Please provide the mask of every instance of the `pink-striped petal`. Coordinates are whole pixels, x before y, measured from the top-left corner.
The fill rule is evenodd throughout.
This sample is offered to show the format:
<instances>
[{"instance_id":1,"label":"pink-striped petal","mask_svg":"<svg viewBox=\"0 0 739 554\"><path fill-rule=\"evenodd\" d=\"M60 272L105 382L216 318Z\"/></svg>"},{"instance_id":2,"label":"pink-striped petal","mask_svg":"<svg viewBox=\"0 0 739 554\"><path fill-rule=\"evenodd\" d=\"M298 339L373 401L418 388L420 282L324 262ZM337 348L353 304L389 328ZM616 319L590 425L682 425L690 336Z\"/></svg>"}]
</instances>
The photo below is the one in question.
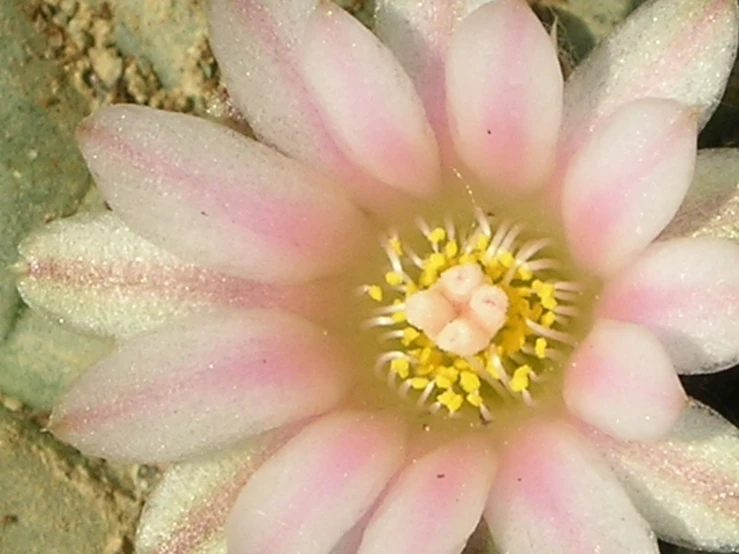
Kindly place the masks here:
<instances>
[{"instance_id":1,"label":"pink-striped petal","mask_svg":"<svg viewBox=\"0 0 739 554\"><path fill-rule=\"evenodd\" d=\"M626 488L633 501L658 535L668 541L704 551L719 552L739 552L739 442L739 430L711 409L693 400L670 435L658 443L620 442L595 432L594 437Z\"/></svg>"},{"instance_id":2,"label":"pink-striped petal","mask_svg":"<svg viewBox=\"0 0 739 554\"><path fill-rule=\"evenodd\" d=\"M422 105L410 80L388 49L366 28L349 14L332 4L325 3L318 6L309 21L301 49L301 66L306 79L327 124L341 147L350 159L373 177L416 196L427 196L438 187L440 170L436 143Z\"/></svg>"},{"instance_id":3,"label":"pink-striped petal","mask_svg":"<svg viewBox=\"0 0 739 554\"><path fill-rule=\"evenodd\" d=\"M481 7L462 21L455 32L449 48L446 71L450 126L453 139L460 157L482 181L483 186L512 194L528 193L544 185L553 168L561 117L563 80L556 53L550 37L524 0L500 0Z\"/></svg>"},{"instance_id":4,"label":"pink-striped petal","mask_svg":"<svg viewBox=\"0 0 739 554\"><path fill-rule=\"evenodd\" d=\"M224 273L262 281L296 282L327 274L345 266L362 230L363 215L331 182L272 150L227 128L199 118L136 106L113 106L99 111L82 123L78 134L83 154L105 198L122 219L138 234L184 259Z\"/></svg>"},{"instance_id":5,"label":"pink-striped petal","mask_svg":"<svg viewBox=\"0 0 739 554\"><path fill-rule=\"evenodd\" d=\"M301 432L258 470L241 493L226 525L229 554L281 554L296 552L303 554L327 554L371 506L403 461L405 449L405 430L398 420L378 413L340 412L324 417Z\"/></svg>"},{"instance_id":6,"label":"pink-striped petal","mask_svg":"<svg viewBox=\"0 0 739 554\"><path fill-rule=\"evenodd\" d=\"M137 554L226 554L225 521L240 491L252 474L281 446L290 438L291 432L281 429L253 439L244 447L233 453L201 461L177 464L167 469L151 495L147 499L137 530L135 547Z\"/></svg>"},{"instance_id":7,"label":"pink-striped petal","mask_svg":"<svg viewBox=\"0 0 739 554\"><path fill-rule=\"evenodd\" d=\"M739 246L727 240L703 237L692 239L678 239L654 244L635 262L606 283L597 310L601 316L637 323L646 326L658 336L679 373L710 373L730 367L739 362Z\"/></svg>"},{"instance_id":8,"label":"pink-striped petal","mask_svg":"<svg viewBox=\"0 0 739 554\"><path fill-rule=\"evenodd\" d=\"M325 124L300 68L299 56L306 23L317 4L317 0L214 0L210 3L209 22L211 43L232 98L246 116L257 137L292 157L335 178L350 190L358 202L376 212L382 212L386 206L405 199L390 187L364 174L341 150Z\"/></svg>"},{"instance_id":9,"label":"pink-striped petal","mask_svg":"<svg viewBox=\"0 0 739 554\"><path fill-rule=\"evenodd\" d=\"M596 322L588 335L573 354L566 369L563 387L563 395L568 408L576 415L591 425L615 437L625 440L652 440L666 434L677 420L686 402L686 396L671 362L657 338L644 327L614 320L601 319Z\"/></svg>"},{"instance_id":10,"label":"pink-striped petal","mask_svg":"<svg viewBox=\"0 0 739 554\"><path fill-rule=\"evenodd\" d=\"M376 33L384 43L388 45L413 81L423 102L430 122L435 132L445 166L451 166L455 160L454 151L448 127L445 68L447 52L452 34L459 21L488 0L473 0L417 1L378 0L376 8Z\"/></svg>"},{"instance_id":11,"label":"pink-striped petal","mask_svg":"<svg viewBox=\"0 0 739 554\"><path fill-rule=\"evenodd\" d=\"M671 100L647 99L634 102L621 108L594 133L574 158L564 181L562 199L563 220L568 244L575 259L582 267L600 275L612 273L650 243L664 228L676 212L692 180L696 149L696 125L694 115Z\"/></svg>"},{"instance_id":12,"label":"pink-striped petal","mask_svg":"<svg viewBox=\"0 0 739 554\"><path fill-rule=\"evenodd\" d=\"M717 149L702 149L698 151L694 179L683 202L674 218L660 236L661 239L694 236L709 236L735 240L739 239L739 167L739 148L719 148Z\"/></svg>"},{"instance_id":13,"label":"pink-striped petal","mask_svg":"<svg viewBox=\"0 0 739 554\"><path fill-rule=\"evenodd\" d=\"M64 396L52 415L51 429L58 436L88 454L112 459L145 462L179 460L222 448L245 438L325 411L335 405L345 389L348 369L333 340L319 328L297 317L275 311L253 310L196 316L139 336L123 345L119 351L85 373Z\"/></svg>"},{"instance_id":14,"label":"pink-striped petal","mask_svg":"<svg viewBox=\"0 0 739 554\"><path fill-rule=\"evenodd\" d=\"M631 15L617 31L603 41L575 71L566 84L564 114L560 155L560 170L564 171L570 159L601 121L613 114L619 107L638 99L651 97L672 99L699 112L699 124L703 126L718 104L733 64L739 28L736 2L732 0L654 0L645 3Z\"/></svg>"},{"instance_id":15,"label":"pink-striped petal","mask_svg":"<svg viewBox=\"0 0 739 554\"><path fill-rule=\"evenodd\" d=\"M479 522L488 495L496 465L492 452L490 438L482 433L472 436L464 437L437 449L419 459L415 459L400 473L367 526L358 554L401 554L412 553L435 554L458 554Z\"/></svg>"},{"instance_id":16,"label":"pink-striped petal","mask_svg":"<svg viewBox=\"0 0 739 554\"><path fill-rule=\"evenodd\" d=\"M549 554L658 554L657 541L615 477L592 450L589 444L565 423L532 424L517 431L503 452L485 512L485 517L499 550L517 554L545 552Z\"/></svg>"},{"instance_id":17,"label":"pink-striped petal","mask_svg":"<svg viewBox=\"0 0 739 554\"><path fill-rule=\"evenodd\" d=\"M96 214L85 213L53 222L26 238L19 247L21 261L18 265L18 290L28 305L55 320L62 320L80 330L106 336L129 337L194 312L209 311L222 307L259 308L281 307L313 318L329 316L328 310L337 303L329 301L340 285L275 286L246 280L210 271L183 261L133 233L120 219L109 211Z\"/></svg>"}]
</instances>

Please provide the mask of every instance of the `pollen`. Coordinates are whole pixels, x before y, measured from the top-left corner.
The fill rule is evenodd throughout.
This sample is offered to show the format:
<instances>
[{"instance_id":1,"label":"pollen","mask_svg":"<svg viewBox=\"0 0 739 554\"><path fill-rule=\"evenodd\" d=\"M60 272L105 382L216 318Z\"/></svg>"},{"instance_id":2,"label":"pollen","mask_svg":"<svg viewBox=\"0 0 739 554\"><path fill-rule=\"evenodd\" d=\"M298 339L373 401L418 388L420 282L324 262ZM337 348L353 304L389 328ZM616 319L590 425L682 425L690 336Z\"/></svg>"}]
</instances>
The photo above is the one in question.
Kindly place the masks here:
<instances>
[{"instance_id":1,"label":"pollen","mask_svg":"<svg viewBox=\"0 0 739 554\"><path fill-rule=\"evenodd\" d=\"M576 282L561 275L557 258L551 255L552 239L528 236L523 225L477 211L467 226L456 226L446 218L443 225L433 226L420 219L416 221L424 243L412 239L412 249L397 234L391 234L382 245L388 257L389 266L379 284L363 286L366 296L380 306L372 311L367 327L388 327L380 336L385 352L379 356L377 366L388 372L388 383L397 388L399 395L424 410L454 418L472 414L485 425L493 420L497 410L514 398L533 406L538 389L545 385L546 377L565 349L571 348L570 321L578 311L572 304L579 300L579 289ZM417 252L418 244L426 249Z\"/></svg>"}]
</instances>

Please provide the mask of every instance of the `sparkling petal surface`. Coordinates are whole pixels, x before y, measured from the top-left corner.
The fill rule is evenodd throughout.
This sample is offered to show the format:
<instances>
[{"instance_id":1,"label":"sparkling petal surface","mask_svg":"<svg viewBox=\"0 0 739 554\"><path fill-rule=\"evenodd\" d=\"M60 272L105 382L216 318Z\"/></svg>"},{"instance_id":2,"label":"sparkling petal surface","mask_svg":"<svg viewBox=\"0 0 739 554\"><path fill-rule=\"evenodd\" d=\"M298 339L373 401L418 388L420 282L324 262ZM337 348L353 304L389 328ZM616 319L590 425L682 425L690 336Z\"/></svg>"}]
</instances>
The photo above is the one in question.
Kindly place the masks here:
<instances>
[{"instance_id":1,"label":"sparkling petal surface","mask_svg":"<svg viewBox=\"0 0 739 554\"><path fill-rule=\"evenodd\" d=\"M211 44L233 100L246 116L257 137L292 157L336 178L365 206L379 213L399 197L390 187L370 178L348 159L339 147L323 120L314 98L308 89L299 59L306 24L312 12L319 3L315 0L213 0L210 4L209 20Z\"/></svg>"},{"instance_id":2,"label":"sparkling petal surface","mask_svg":"<svg viewBox=\"0 0 739 554\"><path fill-rule=\"evenodd\" d=\"M227 311L193 317L137 337L123 345L120 350L83 374L62 399L52 415L51 428L56 435L88 454L113 459L148 462L177 460L216 450L248 437L325 411L335 404L344 390L346 369L333 341L319 328L297 317L275 311L254 310L233 312Z\"/></svg>"},{"instance_id":3,"label":"sparkling petal surface","mask_svg":"<svg viewBox=\"0 0 739 554\"><path fill-rule=\"evenodd\" d=\"M696 129L694 117L679 104L669 100L647 99L633 102L620 109L597 130L577 153L564 180L562 199L563 218L567 242L574 257L581 266L600 275L612 273L650 243L664 228L677 211L692 180L696 148Z\"/></svg>"},{"instance_id":4,"label":"sparkling petal surface","mask_svg":"<svg viewBox=\"0 0 739 554\"><path fill-rule=\"evenodd\" d=\"M458 554L478 523L486 501L496 465L490 446L490 438L481 434L451 442L408 464L399 475L368 524L358 554L404 554L413 552L428 554Z\"/></svg>"},{"instance_id":5,"label":"sparkling petal surface","mask_svg":"<svg viewBox=\"0 0 739 554\"><path fill-rule=\"evenodd\" d=\"M95 214L85 213L53 222L26 238L19 247L20 256L18 290L28 305L55 320L62 320L80 330L106 336L126 338L195 312L210 311L223 307L256 308L280 307L313 317L326 313L327 301L332 288L317 285L285 286L268 285L210 271L181 260L135 234L116 216L108 211Z\"/></svg>"},{"instance_id":6,"label":"sparkling petal surface","mask_svg":"<svg viewBox=\"0 0 739 554\"><path fill-rule=\"evenodd\" d=\"M602 41L585 61L579 65L565 86L564 119L560 152L560 170L564 171L568 161L601 121L620 107L636 99L652 97L672 99L699 111L700 126L704 125L719 102L733 64L739 28L736 2L732 0L652 0L645 3L630 16L618 30Z\"/></svg>"},{"instance_id":7,"label":"sparkling petal surface","mask_svg":"<svg viewBox=\"0 0 739 554\"><path fill-rule=\"evenodd\" d=\"M78 133L81 149L91 171L105 198L117 214L138 234L188 261L231 275L270 282L293 282L331 273L344 264L362 230L363 215L340 192L335 184L276 152L227 128L199 118L136 106L121 105L102 109L81 124Z\"/></svg>"},{"instance_id":8,"label":"sparkling petal surface","mask_svg":"<svg viewBox=\"0 0 739 554\"><path fill-rule=\"evenodd\" d=\"M686 402L686 397L670 360L657 338L644 327L624 322L603 319L596 322L590 332L571 357L565 372L563 391L565 401L570 410L584 421L615 437L626 440L652 440L665 434L677 420Z\"/></svg>"},{"instance_id":9,"label":"sparkling petal surface","mask_svg":"<svg viewBox=\"0 0 739 554\"><path fill-rule=\"evenodd\" d=\"M727 240L703 237L692 239L678 239L652 244L639 259L607 283L604 289L597 309L602 316L638 323L651 329L660 339L678 371L682 373L711 373L731 366L739 362L739 246Z\"/></svg>"},{"instance_id":10,"label":"sparkling petal surface","mask_svg":"<svg viewBox=\"0 0 739 554\"><path fill-rule=\"evenodd\" d=\"M228 548L230 554L283 554L287 552L299 552L303 554L326 554L371 506L403 461L405 450L405 430L398 420L377 413L355 412L339 412L324 417L302 431L258 470L241 493L227 523Z\"/></svg>"},{"instance_id":11,"label":"sparkling petal surface","mask_svg":"<svg viewBox=\"0 0 739 554\"><path fill-rule=\"evenodd\" d=\"M165 471L153 492L148 498L136 534L136 553L141 554L226 554L225 524L226 518L241 489L255 470L289 438L290 434L286 429L269 433L254 439L234 453L204 460L173 465Z\"/></svg>"},{"instance_id":12,"label":"sparkling petal surface","mask_svg":"<svg viewBox=\"0 0 739 554\"><path fill-rule=\"evenodd\" d=\"M454 142L461 158L481 180L483 184L507 193L517 194L529 192L543 186L553 167L562 109L562 75L555 50L547 33L527 4L520 0L499 0L477 10L462 21L453 36L448 52L446 71L450 126Z\"/></svg>"},{"instance_id":13,"label":"sparkling petal surface","mask_svg":"<svg viewBox=\"0 0 739 554\"><path fill-rule=\"evenodd\" d=\"M342 149L355 163L377 179L416 196L426 196L438 188L440 170L435 139L421 103L411 82L390 51L361 23L344 11L331 4L322 4L315 11L309 21L301 50L302 70L326 122Z\"/></svg>"},{"instance_id":14,"label":"sparkling petal surface","mask_svg":"<svg viewBox=\"0 0 739 554\"><path fill-rule=\"evenodd\" d=\"M668 437L658 443L619 442L600 434L593 435L626 488L631 498L658 535L668 541L707 551L736 552L739 548L739 442L739 432L737 428L708 407L693 401Z\"/></svg>"},{"instance_id":15,"label":"sparkling petal surface","mask_svg":"<svg viewBox=\"0 0 739 554\"><path fill-rule=\"evenodd\" d=\"M445 165L451 166L455 159L454 151L448 129L445 69L447 51L452 34L459 21L488 0L454 0L419 2L400 2L393 0L378 0L376 4L376 22L375 31L380 38L394 53L413 81L424 104L429 119L437 137Z\"/></svg>"},{"instance_id":16,"label":"sparkling petal surface","mask_svg":"<svg viewBox=\"0 0 739 554\"><path fill-rule=\"evenodd\" d=\"M519 430L504 449L485 512L485 518L500 551L515 554L542 552L550 554L635 554L659 553L656 540L615 477L574 429L563 423L532 424Z\"/></svg>"},{"instance_id":17,"label":"sparkling petal surface","mask_svg":"<svg viewBox=\"0 0 739 554\"><path fill-rule=\"evenodd\" d=\"M722 148L720 149L703 149L698 152L694 179L685 199L675 217L661 235L663 239L691 236L710 236L729 239L739 242L739 148Z\"/></svg>"}]
</instances>

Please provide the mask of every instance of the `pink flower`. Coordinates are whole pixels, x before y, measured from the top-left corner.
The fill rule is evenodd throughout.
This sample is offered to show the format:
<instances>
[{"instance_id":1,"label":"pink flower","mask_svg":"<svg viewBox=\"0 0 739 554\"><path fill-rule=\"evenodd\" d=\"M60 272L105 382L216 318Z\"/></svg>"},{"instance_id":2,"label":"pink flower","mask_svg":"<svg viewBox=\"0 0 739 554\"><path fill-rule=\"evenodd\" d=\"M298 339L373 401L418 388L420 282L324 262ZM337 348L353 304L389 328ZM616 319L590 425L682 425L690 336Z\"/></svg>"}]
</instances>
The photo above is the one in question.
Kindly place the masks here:
<instances>
[{"instance_id":1,"label":"pink flower","mask_svg":"<svg viewBox=\"0 0 739 554\"><path fill-rule=\"evenodd\" d=\"M564 83L551 40L523 0L422 2L379 1L376 30L386 45L332 3L288 0L213 0L211 14L213 45L236 105L245 113L262 144L203 119L131 106L107 107L81 124L79 137L83 155L113 212L83 215L53 223L20 246L25 270L18 287L28 304L83 329L129 340L75 383L53 413L52 431L90 455L138 462L175 462L144 514L138 540L139 554L224 552L237 553L456 553L483 518L501 552L657 553L656 535L674 542L725 551L739 548L739 433L711 409L686 398L676 374L715 372L739 359L739 246L716 238L680 238L685 213L670 227L693 178L697 132L716 106L735 54L738 19L734 0L659 0L646 3Z\"/></svg>"}]
</instances>

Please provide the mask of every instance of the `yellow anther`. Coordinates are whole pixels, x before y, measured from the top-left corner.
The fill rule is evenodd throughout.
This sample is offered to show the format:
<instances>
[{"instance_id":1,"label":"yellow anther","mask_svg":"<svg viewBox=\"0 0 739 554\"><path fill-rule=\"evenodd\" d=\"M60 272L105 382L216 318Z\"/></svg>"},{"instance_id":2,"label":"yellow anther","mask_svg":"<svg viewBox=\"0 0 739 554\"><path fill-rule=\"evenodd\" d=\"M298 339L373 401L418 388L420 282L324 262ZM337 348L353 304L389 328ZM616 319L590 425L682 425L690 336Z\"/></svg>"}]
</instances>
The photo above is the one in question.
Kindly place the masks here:
<instances>
[{"instance_id":1,"label":"yellow anther","mask_svg":"<svg viewBox=\"0 0 739 554\"><path fill-rule=\"evenodd\" d=\"M548 311L542 315L540 319L540 323L544 326L548 328L552 326L556 319L554 312Z\"/></svg>"},{"instance_id":2,"label":"yellow anther","mask_svg":"<svg viewBox=\"0 0 739 554\"><path fill-rule=\"evenodd\" d=\"M495 379L500 381L501 376L494 362L494 358L491 356L485 368L489 375Z\"/></svg>"},{"instance_id":3,"label":"yellow anther","mask_svg":"<svg viewBox=\"0 0 739 554\"><path fill-rule=\"evenodd\" d=\"M437 369L438 375L442 376L448 379L453 383L455 383L459 376L459 371L452 367L442 366Z\"/></svg>"},{"instance_id":4,"label":"yellow anther","mask_svg":"<svg viewBox=\"0 0 739 554\"><path fill-rule=\"evenodd\" d=\"M533 277L533 273L526 264L523 264L517 268L517 275L520 280L525 281L530 281Z\"/></svg>"},{"instance_id":5,"label":"yellow anther","mask_svg":"<svg viewBox=\"0 0 739 554\"><path fill-rule=\"evenodd\" d=\"M460 376L460 384L462 388L466 393L470 393L474 391L479 390L481 383L479 377L474 373L467 371L463 371Z\"/></svg>"},{"instance_id":6,"label":"yellow anther","mask_svg":"<svg viewBox=\"0 0 739 554\"><path fill-rule=\"evenodd\" d=\"M519 324L515 327L504 331L501 333L502 339L500 345L506 355L514 354L521 350L525 343L525 334L523 326Z\"/></svg>"},{"instance_id":7,"label":"yellow anther","mask_svg":"<svg viewBox=\"0 0 739 554\"><path fill-rule=\"evenodd\" d=\"M452 387L453 383L449 378L443 375L437 375L435 378L435 383L439 388L444 389L448 389Z\"/></svg>"},{"instance_id":8,"label":"yellow anther","mask_svg":"<svg viewBox=\"0 0 739 554\"><path fill-rule=\"evenodd\" d=\"M391 315L392 320L396 323L402 323L406 322L406 315L405 311L401 310L396 312Z\"/></svg>"},{"instance_id":9,"label":"yellow anther","mask_svg":"<svg viewBox=\"0 0 739 554\"><path fill-rule=\"evenodd\" d=\"M456 358L453 362L453 366L458 370L462 371L471 369L469 363L463 358Z\"/></svg>"},{"instance_id":10,"label":"yellow anther","mask_svg":"<svg viewBox=\"0 0 739 554\"><path fill-rule=\"evenodd\" d=\"M404 346L410 346L414 341L420 337L420 332L416 328L408 326L403 331L403 336L401 341Z\"/></svg>"},{"instance_id":11,"label":"yellow anther","mask_svg":"<svg viewBox=\"0 0 739 554\"><path fill-rule=\"evenodd\" d=\"M366 292L369 297L373 300L380 303L383 299L383 291L381 287L377 285L372 285L367 287Z\"/></svg>"},{"instance_id":12,"label":"yellow anther","mask_svg":"<svg viewBox=\"0 0 739 554\"><path fill-rule=\"evenodd\" d=\"M404 278L401 274L394 271L390 271L385 274L385 279L386 283L392 286L399 286L404 282Z\"/></svg>"},{"instance_id":13,"label":"yellow anther","mask_svg":"<svg viewBox=\"0 0 739 554\"><path fill-rule=\"evenodd\" d=\"M486 235L480 235L477 239L475 246L476 250L481 252L485 251L488 247L490 243L490 238Z\"/></svg>"},{"instance_id":14,"label":"yellow anther","mask_svg":"<svg viewBox=\"0 0 739 554\"><path fill-rule=\"evenodd\" d=\"M529 387L530 381L529 377L533 369L528 365L522 365L515 370L509 384L510 387L513 392L521 392L525 390Z\"/></svg>"},{"instance_id":15,"label":"yellow anther","mask_svg":"<svg viewBox=\"0 0 739 554\"><path fill-rule=\"evenodd\" d=\"M425 264L425 268L434 269L439 270L445 267L448 261L445 255L441 253L434 253L429 255L427 259Z\"/></svg>"},{"instance_id":16,"label":"yellow anther","mask_svg":"<svg viewBox=\"0 0 739 554\"><path fill-rule=\"evenodd\" d=\"M500 263L505 269L510 269L515 264L515 259L510 251L504 251L498 254L497 258Z\"/></svg>"},{"instance_id":17,"label":"yellow anther","mask_svg":"<svg viewBox=\"0 0 739 554\"><path fill-rule=\"evenodd\" d=\"M546 352L548 344L546 338L538 337L535 342L535 346L534 350L536 355L540 360L546 358Z\"/></svg>"},{"instance_id":18,"label":"yellow anther","mask_svg":"<svg viewBox=\"0 0 739 554\"><path fill-rule=\"evenodd\" d=\"M435 372L435 367L431 364L420 364L415 368L415 372L417 376L429 376Z\"/></svg>"},{"instance_id":19,"label":"yellow anther","mask_svg":"<svg viewBox=\"0 0 739 554\"><path fill-rule=\"evenodd\" d=\"M542 306L548 310L553 310L558 304L556 300L553 296L548 296L544 298L542 298L542 303L541 301Z\"/></svg>"},{"instance_id":20,"label":"yellow anther","mask_svg":"<svg viewBox=\"0 0 739 554\"><path fill-rule=\"evenodd\" d=\"M436 245L445 240L446 236L446 232L444 228L438 227L429 232L428 239L430 243Z\"/></svg>"},{"instance_id":21,"label":"yellow anther","mask_svg":"<svg viewBox=\"0 0 739 554\"><path fill-rule=\"evenodd\" d=\"M551 310L557 306L557 302L554 297L555 289L553 284L549 283L545 283L539 280L535 280L532 285L532 287L539 297L544 308Z\"/></svg>"},{"instance_id":22,"label":"yellow anther","mask_svg":"<svg viewBox=\"0 0 739 554\"><path fill-rule=\"evenodd\" d=\"M404 358L394 358L390 363L390 370L397 374L397 375L403 379L405 379L409 376L409 372L410 364L408 359Z\"/></svg>"},{"instance_id":23,"label":"yellow anther","mask_svg":"<svg viewBox=\"0 0 739 554\"><path fill-rule=\"evenodd\" d=\"M446 390L437 397L437 401L447 408L450 413L454 413L460 409L464 401L464 399L460 394L456 393L451 390Z\"/></svg>"},{"instance_id":24,"label":"yellow anther","mask_svg":"<svg viewBox=\"0 0 739 554\"><path fill-rule=\"evenodd\" d=\"M483 401L479 391L474 391L466 395L466 399L468 403L474 407L478 408L482 405Z\"/></svg>"},{"instance_id":25,"label":"yellow anther","mask_svg":"<svg viewBox=\"0 0 739 554\"><path fill-rule=\"evenodd\" d=\"M453 240L449 240L445 245L443 251L447 258L454 258L458 254L459 250L459 246L457 242Z\"/></svg>"},{"instance_id":26,"label":"yellow anther","mask_svg":"<svg viewBox=\"0 0 739 554\"><path fill-rule=\"evenodd\" d=\"M417 292L418 292L419 288L417 284L416 283L411 281L406 284L406 298L411 295Z\"/></svg>"},{"instance_id":27,"label":"yellow anther","mask_svg":"<svg viewBox=\"0 0 739 554\"><path fill-rule=\"evenodd\" d=\"M421 390L425 388L430 383L429 379L422 377L415 377L410 380L411 387L416 390Z\"/></svg>"},{"instance_id":28,"label":"yellow anther","mask_svg":"<svg viewBox=\"0 0 739 554\"><path fill-rule=\"evenodd\" d=\"M391 237L388 242L392 249L396 254L396 255L400 256L403 254L403 250L401 241L396 237Z\"/></svg>"}]
</instances>

